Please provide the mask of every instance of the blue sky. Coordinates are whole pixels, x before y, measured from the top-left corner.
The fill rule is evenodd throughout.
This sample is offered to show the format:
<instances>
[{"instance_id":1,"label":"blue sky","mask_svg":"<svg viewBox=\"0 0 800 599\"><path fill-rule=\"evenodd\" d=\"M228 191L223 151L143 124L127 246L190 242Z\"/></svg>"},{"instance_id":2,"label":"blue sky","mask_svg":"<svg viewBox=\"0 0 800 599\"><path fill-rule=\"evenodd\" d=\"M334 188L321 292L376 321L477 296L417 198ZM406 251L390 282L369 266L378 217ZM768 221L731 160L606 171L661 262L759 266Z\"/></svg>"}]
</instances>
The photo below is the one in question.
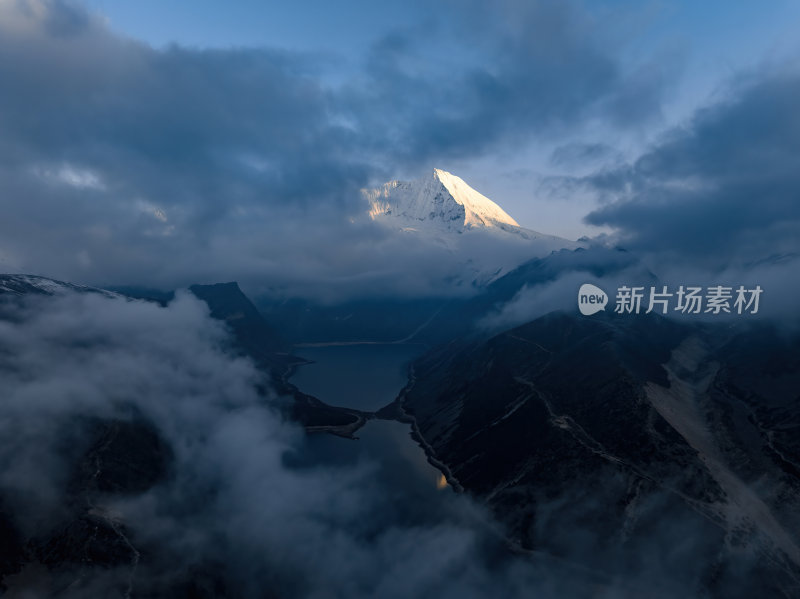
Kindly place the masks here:
<instances>
[{"instance_id":1,"label":"blue sky","mask_svg":"<svg viewBox=\"0 0 800 599\"><path fill-rule=\"evenodd\" d=\"M389 180L420 177L435 167L453 172L499 204L525 227L570 238L604 236L625 246L671 253L695 264L699 253L723 267L733 260L757 260L774 253L797 250L800 133L797 129L800 3L702 2L459 0L388 2L195 2L86 0L0 0L0 209L0 262L23 270L97 284L138 282L167 287L213 279L274 280L287 289L316 280L322 285L363 279L375 288L394 285L424 293L407 246L364 225L360 188ZM735 241L736 251L710 251L724 239Z\"/></svg>"}]
</instances>

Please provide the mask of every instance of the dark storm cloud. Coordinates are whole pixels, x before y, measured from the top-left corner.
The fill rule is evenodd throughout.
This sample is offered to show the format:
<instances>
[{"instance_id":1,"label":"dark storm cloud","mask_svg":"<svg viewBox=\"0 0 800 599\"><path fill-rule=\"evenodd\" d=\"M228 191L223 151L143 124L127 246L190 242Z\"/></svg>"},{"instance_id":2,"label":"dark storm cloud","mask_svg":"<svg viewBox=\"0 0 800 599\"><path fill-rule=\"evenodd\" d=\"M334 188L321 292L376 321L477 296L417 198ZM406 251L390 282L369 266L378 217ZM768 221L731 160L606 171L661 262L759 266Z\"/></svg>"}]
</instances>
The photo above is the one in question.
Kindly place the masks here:
<instances>
[{"instance_id":1,"label":"dark storm cloud","mask_svg":"<svg viewBox=\"0 0 800 599\"><path fill-rule=\"evenodd\" d=\"M331 121L329 92L319 83L315 59L271 50L198 50L175 47L159 50L111 34L96 18L70 3L33 1L0 3L0 78L3 82L0 104L0 200L3 212L1 252L9 263L70 278L107 282L142 281L165 284L188 283L180 274L203 260L215 278L243 274L235 265L239 256L221 253L247 234L252 242L265 238L264 250L277 259L286 243L299 247L316 233L314 229L339 212L340 230L347 230L347 220L371 166L350 158L354 139ZM257 233L247 227L257 219L264 227ZM276 220L287 223L283 231L275 227Z\"/></svg>"},{"instance_id":2,"label":"dark storm cloud","mask_svg":"<svg viewBox=\"0 0 800 599\"><path fill-rule=\"evenodd\" d=\"M427 164L432 158L473 156L490 149L506 150L509 144L529 143L532 135L551 135L591 118L611 119L617 127L637 126L659 114L662 95L676 61L671 57L630 70L623 69L613 49L616 42L604 36L597 22L571 3L505 1L488 4L483 2L444 2L441 21L418 28L390 33L374 45L366 63L365 83L351 91L348 101L354 118L369 118L385 134L373 140L376 146L392 141L394 153L406 162ZM372 111L375 106L391 110Z\"/></svg>"},{"instance_id":3,"label":"dark storm cloud","mask_svg":"<svg viewBox=\"0 0 800 599\"><path fill-rule=\"evenodd\" d=\"M397 168L427 168L448 156L472 157L607 113L623 89L642 85L635 74L625 73L593 24L579 9L559 3L505 3L491 10L482 4L446 4L415 29L383 35L356 73L331 72L329 58L267 49L154 48L112 33L100 18L74 3L57 0L0 1L0 261L25 270L99 284L139 283L172 287L202 280L232 279L289 287L302 275L306 281L363 281L362 288L430 290L441 284L442 272L422 272L419 265L443 262L400 258L408 242L364 225L359 188L395 174ZM389 281L371 276L383 269L395 274Z\"/></svg>"},{"instance_id":4,"label":"dark storm cloud","mask_svg":"<svg viewBox=\"0 0 800 599\"><path fill-rule=\"evenodd\" d=\"M583 166L596 164L600 161L612 159L618 161L621 157L620 152L608 144L596 142L597 143L572 143L559 146L555 148L550 157L550 162L555 166Z\"/></svg>"},{"instance_id":5,"label":"dark storm cloud","mask_svg":"<svg viewBox=\"0 0 800 599\"><path fill-rule=\"evenodd\" d=\"M343 189L347 165L346 156L336 156L336 173L328 172L333 147L346 153L349 144L327 120L327 94L307 71L310 64L304 58L266 50L191 50L174 47L161 51L116 37L85 15L68 35L52 35L48 24L51 13L68 10L60 4L45 4L45 21L16 16L0 41L0 70L6 91L0 98L2 109L3 157L5 166L26 167L66 162L99 172L108 192L121 196L136 193L215 212L260 195L266 200L297 199L303 189L312 197L319 195L319 180L298 180L298 166L306 164L309 172L319 171L322 180L339 172L332 188ZM356 184L364 177L353 176Z\"/></svg>"},{"instance_id":6,"label":"dark storm cloud","mask_svg":"<svg viewBox=\"0 0 800 599\"><path fill-rule=\"evenodd\" d=\"M737 82L728 100L699 111L687 126L677 129L631 164L596 174L582 181L611 202L587 216L588 223L619 228L625 247L662 253L711 267L753 263L775 255L797 252L800 235L800 116L796 108L800 95L800 76L796 69L755 75Z\"/></svg>"},{"instance_id":7,"label":"dark storm cloud","mask_svg":"<svg viewBox=\"0 0 800 599\"><path fill-rule=\"evenodd\" d=\"M618 244L640 257L661 283L674 290L683 285L761 286L764 291L759 316L778 319L783 327L798 325L796 299L800 290L797 274L800 268L800 117L796 109L800 94L800 73L794 68L768 70L735 80L727 90L726 99L699 110L685 126L673 129L632 163L618 165L582 178L570 177L552 178L549 182L556 192L568 194L590 191L600 197L603 204L586 218L589 223L614 227L614 235L598 237L597 241ZM555 296L565 303L572 303L576 282L565 277L566 285L524 290L500 312L486 318L486 326L508 321L521 322L543 301ZM640 276L621 281L602 281L609 286L648 284Z\"/></svg>"}]
</instances>

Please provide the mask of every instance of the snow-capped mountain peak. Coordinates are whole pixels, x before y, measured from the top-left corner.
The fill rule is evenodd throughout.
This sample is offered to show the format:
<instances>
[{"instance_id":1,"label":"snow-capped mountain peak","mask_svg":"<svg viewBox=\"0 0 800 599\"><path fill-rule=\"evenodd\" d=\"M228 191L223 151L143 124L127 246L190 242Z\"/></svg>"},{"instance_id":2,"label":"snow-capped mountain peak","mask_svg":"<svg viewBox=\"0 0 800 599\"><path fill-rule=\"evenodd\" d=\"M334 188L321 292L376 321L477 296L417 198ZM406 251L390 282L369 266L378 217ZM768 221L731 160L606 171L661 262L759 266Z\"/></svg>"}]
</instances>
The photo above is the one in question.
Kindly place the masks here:
<instances>
[{"instance_id":1,"label":"snow-capped mountain peak","mask_svg":"<svg viewBox=\"0 0 800 599\"><path fill-rule=\"evenodd\" d=\"M497 204L468 185L462 178L440 169L433 169L427 176L413 181L390 181L377 188L363 190L369 214L373 221L410 237L421 244L444 249L454 258L463 262L465 276L477 284L485 284L526 260L546 255L553 251L565 248L573 250L582 244L558 237L541 233L523 227Z\"/></svg>"},{"instance_id":2,"label":"snow-capped mountain peak","mask_svg":"<svg viewBox=\"0 0 800 599\"><path fill-rule=\"evenodd\" d=\"M434 178L438 180L450 194L453 199L465 208L465 226L489 226L508 225L517 227L521 226L497 204L472 188L459 177L439 169L434 169Z\"/></svg>"},{"instance_id":3,"label":"snow-capped mountain peak","mask_svg":"<svg viewBox=\"0 0 800 599\"><path fill-rule=\"evenodd\" d=\"M392 217L405 221L403 225L414 228L421 226L434 226L458 232L474 228L482 228L521 229L518 223L499 206L490 199L473 189L459 177L440 169L434 169L429 176L411 182L391 181L376 189L364 190L369 203L369 213L373 219L380 220Z\"/></svg>"}]
</instances>

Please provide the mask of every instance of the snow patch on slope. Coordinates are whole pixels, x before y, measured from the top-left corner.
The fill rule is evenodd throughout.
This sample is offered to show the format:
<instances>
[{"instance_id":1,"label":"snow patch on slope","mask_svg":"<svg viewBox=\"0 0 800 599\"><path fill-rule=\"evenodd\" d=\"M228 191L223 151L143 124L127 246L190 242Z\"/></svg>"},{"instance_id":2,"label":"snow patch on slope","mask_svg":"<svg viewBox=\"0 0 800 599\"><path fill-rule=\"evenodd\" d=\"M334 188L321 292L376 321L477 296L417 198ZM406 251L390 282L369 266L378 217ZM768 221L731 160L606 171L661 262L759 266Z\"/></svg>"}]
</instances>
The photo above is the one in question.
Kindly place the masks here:
<instances>
[{"instance_id":1,"label":"snow patch on slope","mask_svg":"<svg viewBox=\"0 0 800 599\"><path fill-rule=\"evenodd\" d=\"M56 295L68 292L95 293L108 297L123 298L120 294L102 289L68 283L39 276L22 274L6 274L0 276L0 295L5 293L17 295L32 294Z\"/></svg>"}]
</instances>

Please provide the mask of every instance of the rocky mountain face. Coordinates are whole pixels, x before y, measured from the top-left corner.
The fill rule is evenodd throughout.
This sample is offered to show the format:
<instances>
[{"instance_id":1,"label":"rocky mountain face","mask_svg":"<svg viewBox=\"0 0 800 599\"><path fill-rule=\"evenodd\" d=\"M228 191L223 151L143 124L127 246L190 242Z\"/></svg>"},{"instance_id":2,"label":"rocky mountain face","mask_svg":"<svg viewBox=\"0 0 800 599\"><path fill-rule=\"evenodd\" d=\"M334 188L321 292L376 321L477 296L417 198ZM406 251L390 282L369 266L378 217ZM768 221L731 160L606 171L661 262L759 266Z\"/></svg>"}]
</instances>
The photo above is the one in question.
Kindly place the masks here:
<instances>
[{"instance_id":1,"label":"rocky mountain face","mask_svg":"<svg viewBox=\"0 0 800 599\"><path fill-rule=\"evenodd\" d=\"M506 527L508 536L520 550L549 552L593 570L619 574L619 563L628 564L629 572L646 572L652 560L675 568L677 576L688 576L694 594L713 597L796 596L800 591L800 395L800 334L786 334L768 326L738 327L689 326L658 317L616 318L612 315L590 318L564 313L552 313L488 339L472 338L444 345L418 361L400 403L435 460L441 462L452 485L484 500ZM651 589L655 597L669 589Z\"/></svg>"},{"instance_id":2,"label":"rocky mountain face","mask_svg":"<svg viewBox=\"0 0 800 599\"><path fill-rule=\"evenodd\" d=\"M265 320L254 305L241 290L236 282L207 285L194 285L189 288L192 294L205 302L209 307L213 318L224 321L231 329L238 343L249 355L268 368L279 368L281 364L280 356L288 354L289 345Z\"/></svg>"}]
</instances>

